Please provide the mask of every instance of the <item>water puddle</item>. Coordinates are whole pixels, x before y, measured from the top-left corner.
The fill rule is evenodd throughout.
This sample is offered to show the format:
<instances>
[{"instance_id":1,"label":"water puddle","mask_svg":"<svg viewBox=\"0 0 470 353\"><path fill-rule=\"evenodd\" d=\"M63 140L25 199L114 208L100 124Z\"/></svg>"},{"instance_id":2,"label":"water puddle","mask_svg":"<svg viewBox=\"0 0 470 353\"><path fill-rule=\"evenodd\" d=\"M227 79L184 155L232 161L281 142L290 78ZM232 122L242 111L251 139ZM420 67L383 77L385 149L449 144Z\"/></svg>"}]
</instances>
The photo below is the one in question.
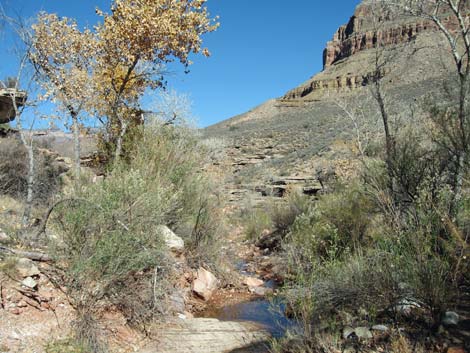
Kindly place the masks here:
<instances>
[{"instance_id":1,"label":"water puddle","mask_svg":"<svg viewBox=\"0 0 470 353\"><path fill-rule=\"evenodd\" d=\"M216 318L223 321L251 321L262 325L271 333L273 337L277 338L281 337L285 334L286 330L295 326L295 322L285 316L285 305L278 301L273 302L265 299L255 299L257 300L248 301L222 307L223 308L210 308L203 313L202 312L202 317L211 318Z\"/></svg>"}]
</instances>

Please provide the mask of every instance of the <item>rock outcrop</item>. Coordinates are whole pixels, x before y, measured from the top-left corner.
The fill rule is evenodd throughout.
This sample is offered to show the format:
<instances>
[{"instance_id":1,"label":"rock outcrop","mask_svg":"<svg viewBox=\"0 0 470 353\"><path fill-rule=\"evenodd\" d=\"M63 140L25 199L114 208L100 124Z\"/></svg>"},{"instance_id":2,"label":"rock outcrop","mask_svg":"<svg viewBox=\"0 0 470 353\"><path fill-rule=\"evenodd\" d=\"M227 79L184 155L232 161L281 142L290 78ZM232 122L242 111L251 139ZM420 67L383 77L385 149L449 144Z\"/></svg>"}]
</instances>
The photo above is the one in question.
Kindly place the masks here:
<instances>
[{"instance_id":1,"label":"rock outcrop","mask_svg":"<svg viewBox=\"0 0 470 353\"><path fill-rule=\"evenodd\" d=\"M334 93L351 91L371 83L376 72L373 62L378 52L381 62L379 66L383 66L381 76L388 75L394 71L394 65L385 63L384 54L389 55L393 52L395 67L399 67L406 61L402 58L397 58L397 53L403 51L403 58L411 54L416 58L422 56L410 49L418 50L435 47L437 43L435 39L440 39L433 21L401 15L386 10L382 7L364 2L359 5L347 24L340 27L326 46L323 53L323 71L300 86L290 91L278 101L282 104L286 104L293 100L302 100L313 101L320 98L325 92ZM431 70L425 74L420 76L410 77L410 81L418 81L441 74L441 70L437 70L435 75ZM450 18L443 16L442 21L452 26ZM415 70L420 66L418 61L411 67ZM436 56L436 52L428 51L431 57ZM400 76L396 74L394 80L399 81L395 78Z\"/></svg>"},{"instance_id":2,"label":"rock outcrop","mask_svg":"<svg viewBox=\"0 0 470 353\"><path fill-rule=\"evenodd\" d=\"M325 69L331 66L336 62L340 60L354 55L360 51L380 47L386 47L402 43L410 42L421 32L430 30L436 28L431 21L422 19L415 19L411 21L407 18L398 16L377 6L362 4L356 8L355 14L350 19L348 23L340 27L334 35L332 40L328 42L323 54L323 63Z\"/></svg>"},{"instance_id":3,"label":"rock outcrop","mask_svg":"<svg viewBox=\"0 0 470 353\"><path fill-rule=\"evenodd\" d=\"M4 124L14 120L15 118L15 111L13 101L15 101L18 108L24 105L27 97L25 92L21 91L11 88L6 88L4 89L0 89L0 124Z\"/></svg>"}]
</instances>

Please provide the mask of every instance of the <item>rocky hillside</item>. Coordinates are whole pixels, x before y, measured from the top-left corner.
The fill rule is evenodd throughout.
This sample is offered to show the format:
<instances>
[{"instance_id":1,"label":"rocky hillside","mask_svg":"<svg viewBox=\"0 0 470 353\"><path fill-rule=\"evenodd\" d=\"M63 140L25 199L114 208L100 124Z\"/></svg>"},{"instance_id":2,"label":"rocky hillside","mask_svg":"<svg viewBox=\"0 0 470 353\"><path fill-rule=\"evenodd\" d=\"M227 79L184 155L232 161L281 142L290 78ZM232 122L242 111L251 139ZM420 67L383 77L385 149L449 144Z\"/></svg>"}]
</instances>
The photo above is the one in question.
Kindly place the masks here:
<instances>
[{"instance_id":1,"label":"rocky hillside","mask_svg":"<svg viewBox=\"0 0 470 353\"><path fill-rule=\"evenodd\" d=\"M319 174L332 173L324 168L324 160L335 160L333 173L347 173L353 166L343 161L348 156L341 146L338 151L337 145L349 140L353 125L343 108L361 109L363 115L369 118L371 128L377 120L377 106L371 95L371 85L374 76L380 75L389 111L393 115L411 115L411 109L416 113L423 105L422 100L441 89L448 78L452 63L446 49L444 39L430 22L388 12L381 8L363 1L348 22L337 30L323 52L324 69L299 86L289 91L282 97L270 100L246 113L206 128L204 133L209 137L223 138L229 147L224 167L232 166L234 178L233 185L237 190L251 190L259 197L257 190L282 176L312 178L318 178Z\"/></svg>"}]
</instances>

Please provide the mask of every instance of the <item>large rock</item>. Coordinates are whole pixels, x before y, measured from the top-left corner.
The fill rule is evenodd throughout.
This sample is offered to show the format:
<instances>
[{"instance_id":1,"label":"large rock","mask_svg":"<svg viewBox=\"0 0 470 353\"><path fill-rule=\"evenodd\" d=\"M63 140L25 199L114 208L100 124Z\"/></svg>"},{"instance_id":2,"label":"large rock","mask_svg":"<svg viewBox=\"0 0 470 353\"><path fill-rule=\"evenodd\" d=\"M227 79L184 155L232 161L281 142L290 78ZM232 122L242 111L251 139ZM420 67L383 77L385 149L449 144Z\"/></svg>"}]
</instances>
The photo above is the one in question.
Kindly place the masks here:
<instances>
[{"instance_id":1,"label":"large rock","mask_svg":"<svg viewBox=\"0 0 470 353\"><path fill-rule=\"evenodd\" d=\"M178 236L166 226L164 225L160 225L157 229L158 234L161 235L167 247L172 250L176 250L180 251L184 249L184 240Z\"/></svg>"},{"instance_id":2,"label":"large rock","mask_svg":"<svg viewBox=\"0 0 470 353\"><path fill-rule=\"evenodd\" d=\"M213 292L217 289L218 281L216 277L210 272L201 267L198 269L196 278L192 284L192 291L198 295L198 296L207 301L211 299Z\"/></svg>"},{"instance_id":3,"label":"large rock","mask_svg":"<svg viewBox=\"0 0 470 353\"><path fill-rule=\"evenodd\" d=\"M35 276L40 275L40 271L39 270L32 260L25 258L20 258L19 260L18 258L16 265L16 269L19 275L23 278L31 277Z\"/></svg>"},{"instance_id":4,"label":"large rock","mask_svg":"<svg viewBox=\"0 0 470 353\"><path fill-rule=\"evenodd\" d=\"M14 120L15 118L15 111L13 103L13 99L15 98L17 107L23 106L26 101L26 93L23 91L19 91L13 88L0 88L0 124L4 124Z\"/></svg>"}]
</instances>

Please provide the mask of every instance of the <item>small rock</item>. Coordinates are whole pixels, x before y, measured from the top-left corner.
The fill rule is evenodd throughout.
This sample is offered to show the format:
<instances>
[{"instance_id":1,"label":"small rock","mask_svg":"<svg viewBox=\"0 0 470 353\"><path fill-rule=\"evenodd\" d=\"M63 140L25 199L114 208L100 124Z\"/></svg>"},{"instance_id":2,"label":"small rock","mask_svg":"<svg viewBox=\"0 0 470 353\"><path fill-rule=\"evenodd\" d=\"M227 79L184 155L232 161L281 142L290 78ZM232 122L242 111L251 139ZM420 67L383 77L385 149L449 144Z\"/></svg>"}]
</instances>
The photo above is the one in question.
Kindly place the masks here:
<instances>
[{"instance_id":1,"label":"small rock","mask_svg":"<svg viewBox=\"0 0 470 353\"><path fill-rule=\"evenodd\" d=\"M29 305L23 300L21 300L17 305L17 307L22 308L26 307Z\"/></svg>"},{"instance_id":2,"label":"small rock","mask_svg":"<svg viewBox=\"0 0 470 353\"><path fill-rule=\"evenodd\" d=\"M413 309L420 308L421 306L417 301L408 299L402 299L395 307L395 311L403 315L408 316L410 315Z\"/></svg>"},{"instance_id":3,"label":"small rock","mask_svg":"<svg viewBox=\"0 0 470 353\"><path fill-rule=\"evenodd\" d=\"M30 277L40 275L40 271L39 270L32 260L25 258L21 258L19 259L18 259L16 264L16 268L21 277L26 278L26 277Z\"/></svg>"},{"instance_id":4,"label":"small rock","mask_svg":"<svg viewBox=\"0 0 470 353\"><path fill-rule=\"evenodd\" d=\"M178 316L178 318L182 320L186 320L187 318L187 316L183 314L179 313Z\"/></svg>"},{"instance_id":5,"label":"small rock","mask_svg":"<svg viewBox=\"0 0 470 353\"><path fill-rule=\"evenodd\" d=\"M456 313L451 311L447 311L443 316L441 321L444 326L457 326L459 322L459 315Z\"/></svg>"},{"instance_id":6,"label":"small rock","mask_svg":"<svg viewBox=\"0 0 470 353\"><path fill-rule=\"evenodd\" d=\"M35 289L37 286L38 285L36 281L31 277L26 277L21 283L22 285L31 289Z\"/></svg>"},{"instance_id":7,"label":"small rock","mask_svg":"<svg viewBox=\"0 0 470 353\"><path fill-rule=\"evenodd\" d=\"M371 332L368 327L358 327L354 329L354 332L358 338L363 339L371 339L373 336Z\"/></svg>"},{"instance_id":8,"label":"small rock","mask_svg":"<svg viewBox=\"0 0 470 353\"><path fill-rule=\"evenodd\" d=\"M198 269L196 278L192 284L192 291L194 292L203 299L207 301L210 300L215 289L217 289L218 281L216 277L210 272L201 267Z\"/></svg>"},{"instance_id":9,"label":"small rock","mask_svg":"<svg viewBox=\"0 0 470 353\"><path fill-rule=\"evenodd\" d=\"M263 286L264 282L263 280L257 278L251 277L245 277L243 281L243 285L244 284L249 287L258 287Z\"/></svg>"},{"instance_id":10,"label":"small rock","mask_svg":"<svg viewBox=\"0 0 470 353\"><path fill-rule=\"evenodd\" d=\"M446 335L447 333L447 332L443 325L439 325L437 333L440 335Z\"/></svg>"},{"instance_id":11,"label":"small rock","mask_svg":"<svg viewBox=\"0 0 470 353\"><path fill-rule=\"evenodd\" d=\"M343 329L343 339L347 339L354 333L354 329L351 327L347 327Z\"/></svg>"},{"instance_id":12,"label":"small rock","mask_svg":"<svg viewBox=\"0 0 470 353\"><path fill-rule=\"evenodd\" d=\"M21 314L21 310L19 308L15 307L13 308L12 308L8 311L11 313L15 315L19 315Z\"/></svg>"},{"instance_id":13,"label":"small rock","mask_svg":"<svg viewBox=\"0 0 470 353\"><path fill-rule=\"evenodd\" d=\"M191 313L187 311L184 311L183 314L189 319L193 319L194 317L195 316Z\"/></svg>"},{"instance_id":14,"label":"small rock","mask_svg":"<svg viewBox=\"0 0 470 353\"><path fill-rule=\"evenodd\" d=\"M166 226L165 225L161 225L157 227L157 231L159 235L161 235L164 241L166 246L171 250L176 250L180 251L184 249L184 240L176 235L175 233Z\"/></svg>"},{"instance_id":15,"label":"small rock","mask_svg":"<svg viewBox=\"0 0 470 353\"><path fill-rule=\"evenodd\" d=\"M273 290L271 288L261 287L249 287L249 291L259 296L265 296L269 294L272 294Z\"/></svg>"},{"instance_id":16,"label":"small rock","mask_svg":"<svg viewBox=\"0 0 470 353\"><path fill-rule=\"evenodd\" d=\"M10 240L9 236L0 229L0 242L6 242Z\"/></svg>"},{"instance_id":17,"label":"small rock","mask_svg":"<svg viewBox=\"0 0 470 353\"><path fill-rule=\"evenodd\" d=\"M374 325L371 329L375 331L386 332L390 329L385 325Z\"/></svg>"}]
</instances>

